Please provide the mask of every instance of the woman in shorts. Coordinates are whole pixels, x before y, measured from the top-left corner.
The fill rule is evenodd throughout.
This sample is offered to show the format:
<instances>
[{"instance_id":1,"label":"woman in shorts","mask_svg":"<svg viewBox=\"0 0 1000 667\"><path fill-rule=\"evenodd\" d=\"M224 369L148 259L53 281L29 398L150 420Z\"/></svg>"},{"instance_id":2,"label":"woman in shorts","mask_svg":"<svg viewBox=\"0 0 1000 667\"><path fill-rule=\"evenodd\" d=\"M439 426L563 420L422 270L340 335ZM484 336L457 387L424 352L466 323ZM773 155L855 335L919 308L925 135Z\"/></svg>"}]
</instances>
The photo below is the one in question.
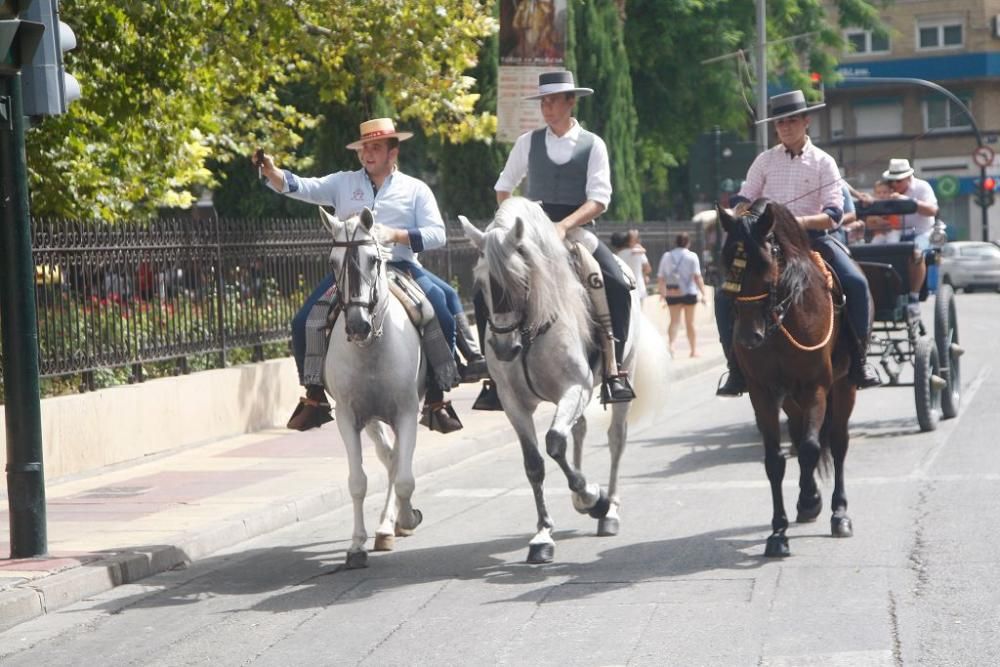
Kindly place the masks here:
<instances>
[{"instance_id":1,"label":"woman in shorts","mask_svg":"<svg viewBox=\"0 0 1000 667\"><path fill-rule=\"evenodd\" d=\"M680 324L683 317L691 357L699 356L697 352L694 319L695 307L699 300L705 304L705 288L700 269L700 263L697 255L688 248L690 241L688 233L682 232L676 236L675 248L662 254L657 273L658 288L669 309L668 341L671 357L675 352L675 342Z\"/></svg>"}]
</instances>

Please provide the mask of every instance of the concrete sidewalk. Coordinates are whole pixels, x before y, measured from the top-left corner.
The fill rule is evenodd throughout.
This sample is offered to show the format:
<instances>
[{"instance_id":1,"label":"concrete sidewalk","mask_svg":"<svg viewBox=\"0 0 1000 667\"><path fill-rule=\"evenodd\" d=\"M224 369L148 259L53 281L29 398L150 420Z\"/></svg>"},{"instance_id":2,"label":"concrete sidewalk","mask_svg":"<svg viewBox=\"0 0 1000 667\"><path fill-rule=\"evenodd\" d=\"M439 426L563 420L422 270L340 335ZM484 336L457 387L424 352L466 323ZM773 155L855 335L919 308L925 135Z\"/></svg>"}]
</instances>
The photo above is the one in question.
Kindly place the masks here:
<instances>
[{"instance_id":1,"label":"concrete sidewalk","mask_svg":"<svg viewBox=\"0 0 1000 667\"><path fill-rule=\"evenodd\" d=\"M117 586L202 558L216 551L295 522L311 518L349 503L346 455L335 424L301 434L274 428L90 472L72 479L49 481L46 491L49 556L41 558L0 561L0 631ZM418 477L511 442L515 435L501 412L472 412L471 406L480 386L464 385L450 394L466 428L448 436L420 429L414 467ZM670 379L677 381L723 365L710 306L698 306L699 358L687 358L683 330L677 346L681 352L670 367ZM654 296L644 303L644 311L665 338L667 313ZM384 491L386 479L368 449L369 496ZM0 536L9 534L7 511L0 515ZM551 411L539 410L538 424L546 423ZM10 553L9 544L0 541L0 553Z\"/></svg>"}]
</instances>

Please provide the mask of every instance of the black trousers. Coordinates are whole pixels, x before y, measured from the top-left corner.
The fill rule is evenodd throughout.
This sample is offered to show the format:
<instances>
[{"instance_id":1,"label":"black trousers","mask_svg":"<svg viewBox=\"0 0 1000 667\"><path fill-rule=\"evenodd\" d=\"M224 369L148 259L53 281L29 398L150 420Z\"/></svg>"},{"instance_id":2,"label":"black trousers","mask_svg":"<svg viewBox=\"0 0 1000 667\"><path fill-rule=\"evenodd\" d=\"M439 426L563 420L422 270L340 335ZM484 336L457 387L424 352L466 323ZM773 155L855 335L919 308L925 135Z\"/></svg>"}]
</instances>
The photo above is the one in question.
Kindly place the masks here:
<instances>
[{"instance_id":1,"label":"black trousers","mask_svg":"<svg viewBox=\"0 0 1000 667\"><path fill-rule=\"evenodd\" d=\"M630 286L613 253L604 243L600 242L593 255L600 266L605 284L612 324L612 331L615 338L615 353L619 364L623 361L625 339L627 335L631 312L631 303ZM488 311L481 290L477 289L473 298L477 329L480 341L484 346Z\"/></svg>"}]
</instances>

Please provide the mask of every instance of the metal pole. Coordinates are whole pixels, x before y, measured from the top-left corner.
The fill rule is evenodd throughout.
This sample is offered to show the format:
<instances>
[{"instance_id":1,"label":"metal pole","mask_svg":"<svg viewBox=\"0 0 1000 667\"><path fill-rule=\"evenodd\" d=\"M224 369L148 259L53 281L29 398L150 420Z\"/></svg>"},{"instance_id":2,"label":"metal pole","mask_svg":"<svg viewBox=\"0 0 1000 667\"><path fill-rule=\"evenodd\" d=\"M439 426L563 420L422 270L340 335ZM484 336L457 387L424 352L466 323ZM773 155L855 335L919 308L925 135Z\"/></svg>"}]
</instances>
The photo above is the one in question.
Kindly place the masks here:
<instances>
[{"instance_id":1,"label":"metal pole","mask_svg":"<svg viewBox=\"0 0 1000 667\"><path fill-rule=\"evenodd\" d=\"M929 88L944 95L959 107L968 117L977 141L977 146L982 147L984 143L982 135L972 113L960 99L948 90L933 82L917 78L901 77L843 77L842 81L846 83L861 83L910 84ZM988 207L982 206L982 241L989 241ZM985 182L986 174L986 167L980 167L980 183Z\"/></svg>"},{"instance_id":2,"label":"metal pole","mask_svg":"<svg viewBox=\"0 0 1000 667\"><path fill-rule=\"evenodd\" d=\"M25 558L44 555L47 551L46 515L40 410L38 342L24 135L24 122L19 75L0 77L0 188L0 215L3 219L0 234L0 320L2 332L6 427L6 471L8 490L11 558Z\"/></svg>"},{"instance_id":3,"label":"metal pole","mask_svg":"<svg viewBox=\"0 0 1000 667\"><path fill-rule=\"evenodd\" d=\"M715 125L713 129L714 150L713 151L713 191L711 201L719 202L721 190L721 168L720 164L721 160L721 129L719 125Z\"/></svg>"},{"instance_id":4,"label":"metal pole","mask_svg":"<svg viewBox=\"0 0 1000 667\"><path fill-rule=\"evenodd\" d=\"M766 0L756 0L756 21L757 35L756 54L758 83L757 90L757 121L767 117L767 74L766 51ZM756 126L757 148L758 154L768 149L768 123L761 123Z\"/></svg>"}]
</instances>

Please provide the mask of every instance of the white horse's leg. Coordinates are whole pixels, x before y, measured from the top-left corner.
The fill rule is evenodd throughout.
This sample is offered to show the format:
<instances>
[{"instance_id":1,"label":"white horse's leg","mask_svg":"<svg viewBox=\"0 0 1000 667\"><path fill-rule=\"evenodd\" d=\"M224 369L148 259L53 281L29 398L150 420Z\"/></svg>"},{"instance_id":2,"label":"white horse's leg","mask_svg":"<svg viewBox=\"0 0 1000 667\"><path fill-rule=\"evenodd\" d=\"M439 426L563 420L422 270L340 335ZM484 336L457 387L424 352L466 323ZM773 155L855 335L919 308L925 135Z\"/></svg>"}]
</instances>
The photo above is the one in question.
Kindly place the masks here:
<instances>
[{"instance_id":1,"label":"white horse's leg","mask_svg":"<svg viewBox=\"0 0 1000 667\"><path fill-rule=\"evenodd\" d=\"M395 425L396 437L394 456L396 466L395 487L398 509L398 516L395 526L395 534L402 536L410 535L422 521L422 515L419 510L412 507L411 499L415 488L415 481L412 464L415 447L418 421L417 410L401 411L403 413L397 416Z\"/></svg>"},{"instance_id":2,"label":"white horse's leg","mask_svg":"<svg viewBox=\"0 0 1000 667\"><path fill-rule=\"evenodd\" d=\"M394 527L396 519L396 499L395 488L396 466L392 447L389 441L389 429L382 421L371 421L365 430L374 442L376 454L386 469L388 478L385 502L375 534L374 551L391 551L394 547Z\"/></svg>"},{"instance_id":3,"label":"white horse's leg","mask_svg":"<svg viewBox=\"0 0 1000 667\"><path fill-rule=\"evenodd\" d=\"M572 385L565 393L558 403L554 417L546 436L546 451L558 464L566 476L569 487L572 492L573 505L580 513L589 513L596 518L606 513L606 497L602 493L599 485L595 483L588 484L584 476L577 466L571 465L567 458L567 439L574 435L574 459L577 459L574 429L578 428L581 417L592 392L590 387L579 385ZM585 421L582 425L581 440L586 428ZM582 443L579 458L582 459Z\"/></svg>"},{"instance_id":4,"label":"white horse's leg","mask_svg":"<svg viewBox=\"0 0 1000 667\"><path fill-rule=\"evenodd\" d=\"M619 515L620 501L617 490L619 473L619 463L624 450L627 438L629 403L617 403L612 405L612 420L607 433L611 460L608 488L608 494L610 506L606 515L598 520L598 535L605 536L618 534L620 517Z\"/></svg>"},{"instance_id":5,"label":"white horse's leg","mask_svg":"<svg viewBox=\"0 0 1000 667\"><path fill-rule=\"evenodd\" d=\"M527 407L513 395L508 395L501 389L501 400L508 418L517 435L521 448L526 476L531 486L535 502L537 516L536 533L529 542L529 550L527 562L534 564L551 562L554 556L554 541L551 534L554 525L548 512L544 496L545 461L539 451L533 418L533 410Z\"/></svg>"},{"instance_id":6,"label":"white horse's leg","mask_svg":"<svg viewBox=\"0 0 1000 667\"><path fill-rule=\"evenodd\" d=\"M351 545L347 552L346 565L348 569L367 567L367 554L365 547L367 536L364 524L364 501L367 489L367 478L363 469L360 432L354 427L355 419L353 413L346 409L337 409L338 427L347 452L349 467L349 488L353 503L354 517L354 526Z\"/></svg>"}]
</instances>

